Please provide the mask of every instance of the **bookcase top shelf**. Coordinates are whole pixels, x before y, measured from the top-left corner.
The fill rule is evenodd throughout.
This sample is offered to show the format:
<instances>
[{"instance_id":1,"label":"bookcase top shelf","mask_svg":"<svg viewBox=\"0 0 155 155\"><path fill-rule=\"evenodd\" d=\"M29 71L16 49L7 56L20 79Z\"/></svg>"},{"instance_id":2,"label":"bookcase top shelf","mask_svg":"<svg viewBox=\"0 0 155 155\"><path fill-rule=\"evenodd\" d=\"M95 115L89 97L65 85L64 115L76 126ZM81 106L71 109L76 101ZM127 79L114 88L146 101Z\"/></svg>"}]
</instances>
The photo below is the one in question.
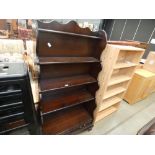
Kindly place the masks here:
<instances>
[{"instance_id":1,"label":"bookcase top shelf","mask_svg":"<svg viewBox=\"0 0 155 155\"><path fill-rule=\"evenodd\" d=\"M115 45L109 44L111 47L116 48L120 50L131 51L132 52L136 51L140 51L144 52L146 50L141 48L130 46L129 46Z\"/></svg>"},{"instance_id":2,"label":"bookcase top shelf","mask_svg":"<svg viewBox=\"0 0 155 155\"><path fill-rule=\"evenodd\" d=\"M38 31L46 32L51 33L61 34L62 35L66 35L78 37L82 37L96 39L105 39L106 42L106 36L105 32L101 30L102 31L94 31L96 32L91 31L88 27L84 28L82 28L76 23L78 22L72 21L71 21L65 24L60 23L56 21L48 22L50 23L45 23L38 21L37 20L38 27Z\"/></svg>"},{"instance_id":3,"label":"bookcase top shelf","mask_svg":"<svg viewBox=\"0 0 155 155\"><path fill-rule=\"evenodd\" d=\"M43 29L39 28L38 30L43 32L47 32L59 34L68 35L72 36L83 37L95 39L103 39L101 37L93 36L86 35L74 33L69 32L57 31L53 30Z\"/></svg>"}]
</instances>

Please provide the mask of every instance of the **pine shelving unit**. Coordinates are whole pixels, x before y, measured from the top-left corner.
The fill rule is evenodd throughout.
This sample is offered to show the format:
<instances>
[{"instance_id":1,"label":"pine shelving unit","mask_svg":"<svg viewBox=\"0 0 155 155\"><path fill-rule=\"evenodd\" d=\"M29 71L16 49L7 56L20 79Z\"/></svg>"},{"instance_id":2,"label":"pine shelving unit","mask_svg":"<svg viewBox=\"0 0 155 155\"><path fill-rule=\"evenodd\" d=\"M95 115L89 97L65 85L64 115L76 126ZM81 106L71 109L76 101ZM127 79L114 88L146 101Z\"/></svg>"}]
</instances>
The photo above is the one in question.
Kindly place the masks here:
<instances>
[{"instance_id":1,"label":"pine shelving unit","mask_svg":"<svg viewBox=\"0 0 155 155\"><path fill-rule=\"evenodd\" d=\"M97 108L95 109L94 116L95 120L93 121L96 122L100 120L118 110L121 101L122 101L125 91L126 91L134 73L136 67L140 61L141 58L144 52L144 49L134 47L130 46L117 45L107 44L106 48L103 52L101 57L101 61L103 68L98 77L98 79L100 87L96 94L96 98Z\"/></svg>"}]
</instances>

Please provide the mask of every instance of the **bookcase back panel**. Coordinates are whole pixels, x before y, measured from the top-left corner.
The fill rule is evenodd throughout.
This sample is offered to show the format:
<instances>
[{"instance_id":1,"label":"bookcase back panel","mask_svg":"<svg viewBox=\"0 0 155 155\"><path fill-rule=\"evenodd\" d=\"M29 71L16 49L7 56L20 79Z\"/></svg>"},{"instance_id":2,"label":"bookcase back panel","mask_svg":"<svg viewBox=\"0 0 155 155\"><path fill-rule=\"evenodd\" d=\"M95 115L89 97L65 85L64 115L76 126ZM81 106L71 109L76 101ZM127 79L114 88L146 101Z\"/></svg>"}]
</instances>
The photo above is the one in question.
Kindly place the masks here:
<instances>
[{"instance_id":1,"label":"bookcase back panel","mask_svg":"<svg viewBox=\"0 0 155 155\"><path fill-rule=\"evenodd\" d=\"M116 89L119 88L124 88L125 89L128 83L128 81L120 83L119 83L108 87L107 90L107 91L111 91Z\"/></svg>"},{"instance_id":2,"label":"bookcase back panel","mask_svg":"<svg viewBox=\"0 0 155 155\"><path fill-rule=\"evenodd\" d=\"M65 35L55 34L53 33L49 35L49 33L43 32L39 32L40 38L39 36L38 43L38 47L37 51L39 56L41 57L50 56L55 56L53 57L59 56L63 57L72 56L76 57L77 56L85 57L86 56L92 56L94 55L94 51L97 52L96 50L96 46L99 41L97 40L90 39L77 37L72 37Z\"/></svg>"},{"instance_id":3,"label":"bookcase back panel","mask_svg":"<svg viewBox=\"0 0 155 155\"><path fill-rule=\"evenodd\" d=\"M143 52L144 51L130 51L120 50L120 51L117 62L120 63L136 63L136 65L138 61L139 62L141 56Z\"/></svg>"},{"instance_id":4,"label":"bookcase back panel","mask_svg":"<svg viewBox=\"0 0 155 155\"><path fill-rule=\"evenodd\" d=\"M134 68L136 67L135 66L128 68L129 69L123 68L114 70L112 74L112 77L116 77L119 76L117 77L122 76L124 75L125 76L130 76L128 77L132 76Z\"/></svg>"},{"instance_id":5,"label":"bookcase back panel","mask_svg":"<svg viewBox=\"0 0 155 155\"><path fill-rule=\"evenodd\" d=\"M59 77L72 76L84 74L89 74L91 67L89 64L66 64L62 65L45 65L41 66L41 73L42 73L40 77L43 78L41 77L46 78L55 78Z\"/></svg>"}]
</instances>

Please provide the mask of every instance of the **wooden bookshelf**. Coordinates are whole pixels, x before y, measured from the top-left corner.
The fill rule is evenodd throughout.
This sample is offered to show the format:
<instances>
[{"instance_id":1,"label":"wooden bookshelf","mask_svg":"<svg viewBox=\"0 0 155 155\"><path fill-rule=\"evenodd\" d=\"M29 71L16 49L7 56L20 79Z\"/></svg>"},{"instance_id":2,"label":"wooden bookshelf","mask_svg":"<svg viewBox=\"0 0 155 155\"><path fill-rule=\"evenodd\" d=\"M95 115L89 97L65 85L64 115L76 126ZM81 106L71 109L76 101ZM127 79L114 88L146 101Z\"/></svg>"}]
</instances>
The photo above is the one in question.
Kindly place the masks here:
<instances>
[{"instance_id":1,"label":"wooden bookshelf","mask_svg":"<svg viewBox=\"0 0 155 155\"><path fill-rule=\"evenodd\" d=\"M136 66L138 64L132 63L126 63L128 62L124 63L126 62L122 63L124 62L120 63L122 62L118 63L114 66L114 69L127 68Z\"/></svg>"},{"instance_id":2,"label":"wooden bookshelf","mask_svg":"<svg viewBox=\"0 0 155 155\"><path fill-rule=\"evenodd\" d=\"M117 45L108 44L102 54L101 59L100 58L103 68L103 69L100 73L98 78L100 87L96 94L96 97L97 107L94 113L95 122L100 120L114 112L118 110L121 100L122 100L126 90L127 90L129 83L133 76L136 67L140 61L141 58L145 50L143 49L129 46Z\"/></svg>"},{"instance_id":3,"label":"wooden bookshelf","mask_svg":"<svg viewBox=\"0 0 155 155\"><path fill-rule=\"evenodd\" d=\"M38 31L46 32L54 34L53 33L57 34L66 35L81 37L83 37L95 39L104 39L101 37L86 35L78 33L67 32L54 30L45 29L39 28Z\"/></svg>"},{"instance_id":4,"label":"wooden bookshelf","mask_svg":"<svg viewBox=\"0 0 155 155\"><path fill-rule=\"evenodd\" d=\"M122 75L118 75L120 76L115 76L111 78L108 84L108 86L109 86L120 83L130 80L132 78L130 76Z\"/></svg>"},{"instance_id":5,"label":"wooden bookshelf","mask_svg":"<svg viewBox=\"0 0 155 155\"><path fill-rule=\"evenodd\" d=\"M40 97L39 107L41 122L42 134L74 134L86 130L90 130L93 126L93 114L96 106L95 97L96 92L99 88L97 79L99 71L101 71L100 56L102 52L106 45L106 37L104 31L95 32L91 32L89 28L80 28L76 22L72 21L66 24L61 24L53 20L51 23L42 23L38 20L38 28L37 49L38 63L40 70L39 79Z\"/></svg>"},{"instance_id":6,"label":"wooden bookshelf","mask_svg":"<svg viewBox=\"0 0 155 155\"><path fill-rule=\"evenodd\" d=\"M99 60L93 57L41 57L40 59L39 57L39 62L37 62L41 65L52 64L68 64L73 63L71 64L76 63L94 63L99 62Z\"/></svg>"},{"instance_id":7,"label":"wooden bookshelf","mask_svg":"<svg viewBox=\"0 0 155 155\"><path fill-rule=\"evenodd\" d=\"M40 80L41 94L42 92L46 92L48 91L60 89L64 88L77 86L85 84L89 84L92 83L97 82L97 80L89 75L80 75L78 76L64 77L52 79L42 79Z\"/></svg>"},{"instance_id":8,"label":"wooden bookshelf","mask_svg":"<svg viewBox=\"0 0 155 155\"><path fill-rule=\"evenodd\" d=\"M94 98L87 90L79 90L77 91L78 90L67 93L63 94L58 94L53 97L50 97L44 101L43 99L42 106L42 111L43 115L53 112L58 111L62 109L68 108L73 106L81 104L85 102L87 102L95 99Z\"/></svg>"},{"instance_id":9,"label":"wooden bookshelf","mask_svg":"<svg viewBox=\"0 0 155 155\"><path fill-rule=\"evenodd\" d=\"M114 106L110 106L110 107L97 113L95 121L96 122L103 119L104 118L109 115L115 112L116 110L117 112L117 108Z\"/></svg>"},{"instance_id":10,"label":"wooden bookshelf","mask_svg":"<svg viewBox=\"0 0 155 155\"><path fill-rule=\"evenodd\" d=\"M100 111L101 111L107 108L112 106L113 105L122 101L122 99L121 98L116 96L115 98L115 96L113 97L103 101L100 105L99 110Z\"/></svg>"},{"instance_id":11,"label":"wooden bookshelf","mask_svg":"<svg viewBox=\"0 0 155 155\"><path fill-rule=\"evenodd\" d=\"M119 88L115 88L106 92L104 97L102 98L105 99L106 99L110 97L121 93L125 91L126 89L122 87L117 87Z\"/></svg>"},{"instance_id":12,"label":"wooden bookshelf","mask_svg":"<svg viewBox=\"0 0 155 155\"><path fill-rule=\"evenodd\" d=\"M84 126L88 124L88 125L92 122L92 118L86 109L82 106L75 106L77 107L72 107L72 108L60 111L59 112L50 114L43 117L43 133L46 134L70 134L68 133L73 132L78 129L83 127Z\"/></svg>"}]
</instances>

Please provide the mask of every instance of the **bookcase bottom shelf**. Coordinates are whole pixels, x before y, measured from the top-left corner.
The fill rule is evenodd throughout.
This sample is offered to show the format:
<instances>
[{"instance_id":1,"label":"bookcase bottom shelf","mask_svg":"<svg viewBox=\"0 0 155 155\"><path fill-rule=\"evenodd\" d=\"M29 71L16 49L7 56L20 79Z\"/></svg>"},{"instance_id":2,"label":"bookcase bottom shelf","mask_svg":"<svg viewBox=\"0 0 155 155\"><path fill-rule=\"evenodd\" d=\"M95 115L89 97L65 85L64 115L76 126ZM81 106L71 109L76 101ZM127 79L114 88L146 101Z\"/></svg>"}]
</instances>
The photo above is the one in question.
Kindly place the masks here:
<instances>
[{"instance_id":1,"label":"bookcase bottom shelf","mask_svg":"<svg viewBox=\"0 0 155 155\"><path fill-rule=\"evenodd\" d=\"M59 97L58 95L54 98L49 98L49 99L44 101L44 99L41 103L42 111L43 115L53 112L55 112L63 109L68 108L79 105L79 104L93 100L94 100L94 98L87 90L83 89L84 90L74 90L71 92L63 94L59 94Z\"/></svg>"},{"instance_id":2,"label":"bookcase bottom shelf","mask_svg":"<svg viewBox=\"0 0 155 155\"><path fill-rule=\"evenodd\" d=\"M79 130L90 128L90 127L92 124L92 118L88 112L84 107L85 106L79 105L81 106L78 106L67 109L53 113L54 114L45 115L43 118L42 133L46 135L65 134L72 134Z\"/></svg>"},{"instance_id":3,"label":"bookcase bottom shelf","mask_svg":"<svg viewBox=\"0 0 155 155\"><path fill-rule=\"evenodd\" d=\"M94 122L100 121L102 119L117 111L118 109L119 103L117 103L117 104L108 108L97 113L96 117Z\"/></svg>"},{"instance_id":4,"label":"bookcase bottom shelf","mask_svg":"<svg viewBox=\"0 0 155 155\"><path fill-rule=\"evenodd\" d=\"M120 102L123 100L119 97L115 96L115 97L110 98L104 101L103 99L103 101L99 107L99 111L103 111L103 110L107 109L107 108L112 106L119 102Z\"/></svg>"}]
</instances>

